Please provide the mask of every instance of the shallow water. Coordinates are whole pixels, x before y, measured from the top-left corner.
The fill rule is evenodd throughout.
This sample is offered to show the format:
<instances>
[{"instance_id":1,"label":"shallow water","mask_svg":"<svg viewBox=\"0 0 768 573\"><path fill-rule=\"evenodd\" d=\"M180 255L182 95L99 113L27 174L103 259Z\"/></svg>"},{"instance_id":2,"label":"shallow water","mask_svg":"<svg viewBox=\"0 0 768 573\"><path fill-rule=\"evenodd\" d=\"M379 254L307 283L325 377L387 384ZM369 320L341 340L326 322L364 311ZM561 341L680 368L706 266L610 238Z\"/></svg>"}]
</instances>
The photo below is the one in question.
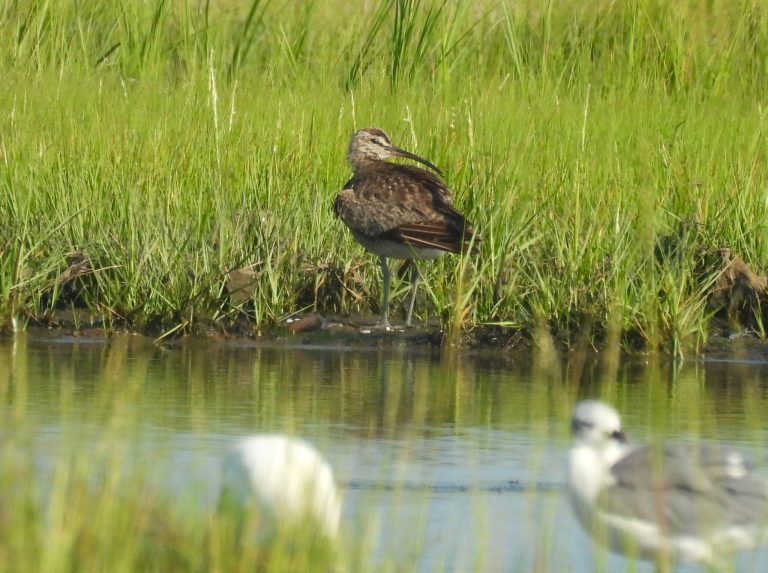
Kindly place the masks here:
<instances>
[{"instance_id":1,"label":"shallow water","mask_svg":"<svg viewBox=\"0 0 768 573\"><path fill-rule=\"evenodd\" d=\"M216 501L221 453L239 436L255 432L286 432L308 438L328 458L345 490L343 537L370 546L371 570L395 564L400 571L596 571L621 571L633 567L622 558L597 549L574 520L563 491L569 412L575 400L593 396L613 403L622 413L626 431L637 439L718 439L737 444L761 462L768 424L763 413L768 405L768 365L749 360L672 362L663 357L646 356L620 360L616 353L520 354L497 351L467 354L396 344L326 345L320 342L255 347L249 343L187 341L175 347L159 347L141 337L75 338L54 333L20 334L0 340L0 434L21 436L34 456L43 482L66 448L95 455L107 448L122 451L153 485L192 511L208 511ZM737 570L768 571L768 552L763 549L739 556ZM636 570L652 571L651 565L641 564Z\"/></svg>"}]
</instances>

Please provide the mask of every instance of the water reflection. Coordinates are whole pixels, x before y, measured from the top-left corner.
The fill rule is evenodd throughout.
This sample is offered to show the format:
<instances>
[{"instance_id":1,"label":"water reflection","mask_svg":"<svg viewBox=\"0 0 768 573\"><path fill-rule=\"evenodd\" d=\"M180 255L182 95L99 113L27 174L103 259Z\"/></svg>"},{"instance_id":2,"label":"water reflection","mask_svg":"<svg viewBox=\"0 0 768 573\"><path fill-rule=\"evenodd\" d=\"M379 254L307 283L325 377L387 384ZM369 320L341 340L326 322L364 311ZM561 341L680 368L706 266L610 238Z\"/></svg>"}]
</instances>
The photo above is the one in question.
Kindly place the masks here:
<instances>
[{"instance_id":1,"label":"water reflection","mask_svg":"<svg viewBox=\"0 0 768 573\"><path fill-rule=\"evenodd\" d=\"M81 339L45 333L0 339L0 436L12 436L34 453L43 477L67 448L98 452L119 449L159 487L203 512L213 503L218 486L218 466L222 450L237 436L258 431L278 431L301 435L314 442L334 466L342 483L348 484L345 508L345 534L371 547L371 570L592 571L602 562L608 571L627 569L625 560L598 552L573 520L562 491L564 452L568 445L568 416L575 401L590 396L609 401L621 411L626 429L640 440L670 436L676 439L721 439L740 445L761 460L766 436L768 365L746 361L676 363L655 355L619 360L616 353L575 352L565 355L489 351L475 353L445 352L397 345L361 347L303 345L266 347L215 341L186 341L176 347L159 347L140 337L120 335L107 339ZM742 557L738 570L757 571L768 569L768 556L762 551Z\"/></svg>"}]
</instances>

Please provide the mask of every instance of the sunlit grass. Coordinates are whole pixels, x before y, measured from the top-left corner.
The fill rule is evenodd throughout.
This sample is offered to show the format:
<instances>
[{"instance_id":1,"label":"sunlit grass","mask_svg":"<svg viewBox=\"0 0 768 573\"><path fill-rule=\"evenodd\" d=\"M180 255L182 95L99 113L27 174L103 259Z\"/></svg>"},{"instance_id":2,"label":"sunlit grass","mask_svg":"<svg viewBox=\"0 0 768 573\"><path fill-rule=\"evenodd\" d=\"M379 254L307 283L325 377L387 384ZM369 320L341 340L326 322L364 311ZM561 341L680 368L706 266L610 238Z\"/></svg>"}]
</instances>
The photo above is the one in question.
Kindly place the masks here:
<instances>
[{"instance_id":1,"label":"sunlit grass","mask_svg":"<svg viewBox=\"0 0 768 573\"><path fill-rule=\"evenodd\" d=\"M430 158L444 170L459 208L475 223L484 240L478 257L421 264L429 295L417 300L417 315L437 316L450 332L491 322L532 333L541 319L567 344L585 335L599 343L611 330L649 347L680 351L705 341L713 311L705 303L713 273L700 277L694 257L658 258L659 236L677 236L682 225L696 224L709 247L729 246L759 272L765 259L765 111L768 10L761 2L614 2L529 4L495 2L387 0L354 7L328 0L286 5L258 0L247 4L174 1L60 4L18 0L0 9L0 69L5 77L0 96L0 320L5 324L49 317L56 308L87 307L93 320L170 335L246 323L258 331L302 309L328 313L376 312L379 298L376 269L331 211L332 199L350 175L343 155L352 130L372 124L387 129L395 143ZM227 272L243 266L252 269L255 286L247 302L228 297ZM61 278L74 256L88 259L87 272L63 286ZM681 248L691 255L698 245L685 243Z\"/></svg>"},{"instance_id":2,"label":"sunlit grass","mask_svg":"<svg viewBox=\"0 0 768 573\"><path fill-rule=\"evenodd\" d=\"M295 531L266 543L255 542L256 524L237 535L230 520L215 511L201 508L185 508L179 496L174 497L169 490L159 491L155 480L141 476L149 470L135 468L126 462L94 452L57 456L51 473L42 477L28 457L6 446L0 453L4 462L0 477L3 488L0 530L3 540L0 551L6 565L16 571L233 571L303 571L331 569L342 558L329 543L318 543L313 534L300 535ZM353 553L349 549L342 557L348 560ZM110 439L109 449L121 443Z\"/></svg>"}]
</instances>

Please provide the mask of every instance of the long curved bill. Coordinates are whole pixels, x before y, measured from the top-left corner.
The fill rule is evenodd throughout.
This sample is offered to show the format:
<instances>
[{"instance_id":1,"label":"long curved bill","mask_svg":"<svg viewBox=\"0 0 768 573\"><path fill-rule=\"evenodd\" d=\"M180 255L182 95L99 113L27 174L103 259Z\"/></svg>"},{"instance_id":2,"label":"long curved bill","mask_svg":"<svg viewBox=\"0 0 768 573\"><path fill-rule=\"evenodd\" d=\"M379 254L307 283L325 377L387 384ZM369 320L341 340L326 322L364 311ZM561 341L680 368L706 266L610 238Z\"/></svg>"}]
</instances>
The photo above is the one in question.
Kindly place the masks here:
<instances>
[{"instance_id":1,"label":"long curved bill","mask_svg":"<svg viewBox=\"0 0 768 573\"><path fill-rule=\"evenodd\" d=\"M438 174L442 176L442 171L432 163L412 153L397 147L391 145L390 151L394 156L398 156L408 158L416 161L421 163L435 171Z\"/></svg>"}]
</instances>

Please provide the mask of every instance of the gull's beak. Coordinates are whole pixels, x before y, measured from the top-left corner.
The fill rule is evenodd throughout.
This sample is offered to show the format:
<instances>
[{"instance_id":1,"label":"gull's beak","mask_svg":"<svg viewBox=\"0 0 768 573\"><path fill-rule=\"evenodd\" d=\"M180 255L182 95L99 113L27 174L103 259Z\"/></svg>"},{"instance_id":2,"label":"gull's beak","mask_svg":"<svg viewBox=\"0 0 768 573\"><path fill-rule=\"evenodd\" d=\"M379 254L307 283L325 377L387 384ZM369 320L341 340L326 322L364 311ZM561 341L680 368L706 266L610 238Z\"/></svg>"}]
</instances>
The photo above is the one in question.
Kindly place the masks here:
<instances>
[{"instance_id":1,"label":"gull's beak","mask_svg":"<svg viewBox=\"0 0 768 573\"><path fill-rule=\"evenodd\" d=\"M433 170L440 175L442 175L442 171L432 163L412 153L402 149L394 146L390 146L389 151L395 156L403 157L411 159L421 163L425 165Z\"/></svg>"},{"instance_id":2,"label":"gull's beak","mask_svg":"<svg viewBox=\"0 0 768 573\"><path fill-rule=\"evenodd\" d=\"M621 443L627 443L628 441L626 434L622 431L619 430L615 431L611 434L612 438Z\"/></svg>"}]
</instances>

